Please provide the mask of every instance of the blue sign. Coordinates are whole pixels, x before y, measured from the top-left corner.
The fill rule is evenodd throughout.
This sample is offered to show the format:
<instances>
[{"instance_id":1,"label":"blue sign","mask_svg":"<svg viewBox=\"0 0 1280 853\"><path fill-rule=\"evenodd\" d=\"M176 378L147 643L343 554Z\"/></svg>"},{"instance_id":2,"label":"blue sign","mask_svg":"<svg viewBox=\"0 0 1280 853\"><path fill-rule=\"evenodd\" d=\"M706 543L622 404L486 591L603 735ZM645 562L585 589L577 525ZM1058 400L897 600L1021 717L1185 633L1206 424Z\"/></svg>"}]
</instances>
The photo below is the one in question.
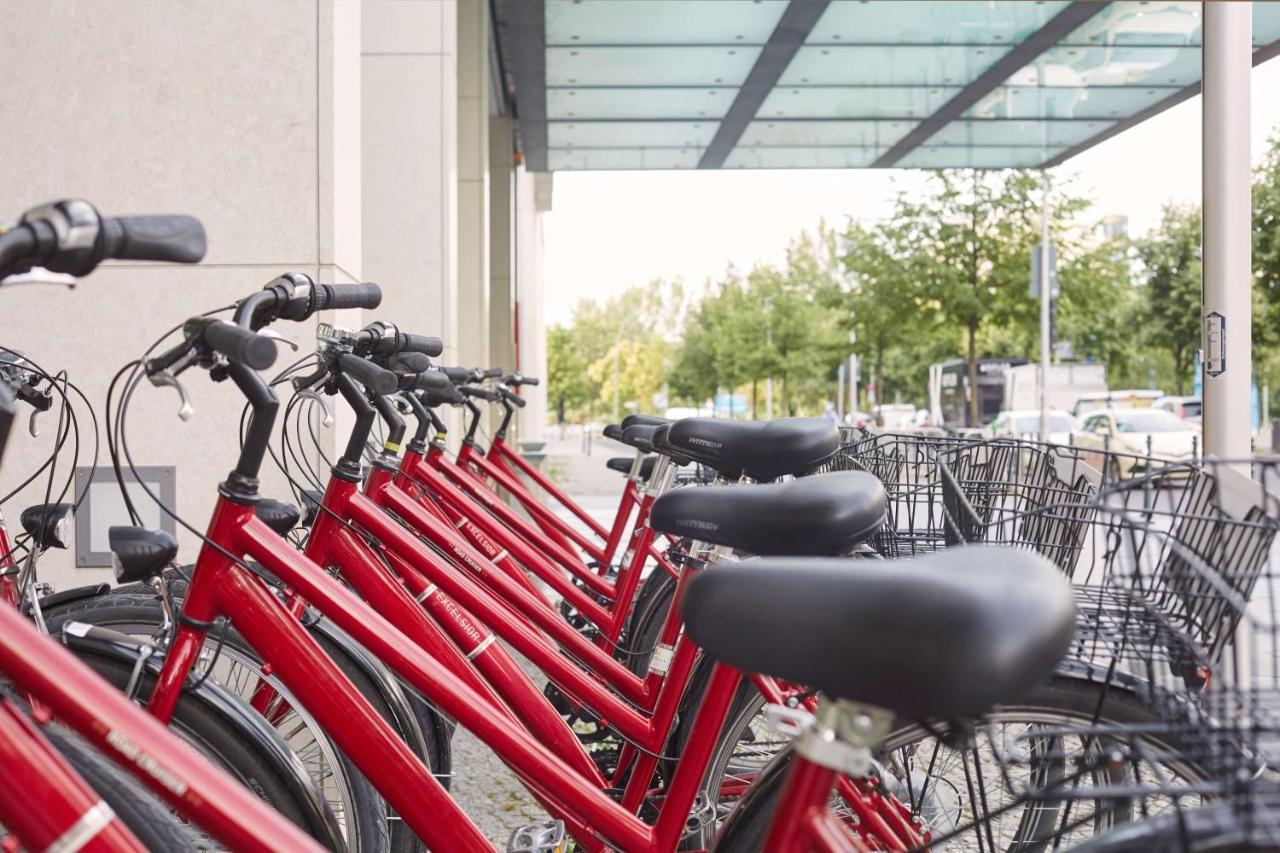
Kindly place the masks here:
<instances>
[{"instance_id":1,"label":"blue sign","mask_svg":"<svg viewBox=\"0 0 1280 853\"><path fill-rule=\"evenodd\" d=\"M714 413L716 417L741 417L750 415L746 394L717 394L714 400Z\"/></svg>"}]
</instances>

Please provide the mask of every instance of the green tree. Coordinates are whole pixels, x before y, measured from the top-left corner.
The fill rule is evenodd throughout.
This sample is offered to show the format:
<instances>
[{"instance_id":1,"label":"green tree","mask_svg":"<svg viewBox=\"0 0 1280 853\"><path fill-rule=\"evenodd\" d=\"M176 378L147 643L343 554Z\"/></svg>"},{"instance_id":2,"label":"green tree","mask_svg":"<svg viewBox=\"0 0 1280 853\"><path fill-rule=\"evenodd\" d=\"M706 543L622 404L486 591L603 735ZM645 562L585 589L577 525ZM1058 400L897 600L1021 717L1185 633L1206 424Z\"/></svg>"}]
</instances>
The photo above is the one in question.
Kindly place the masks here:
<instances>
[{"instance_id":1,"label":"green tree","mask_svg":"<svg viewBox=\"0 0 1280 853\"><path fill-rule=\"evenodd\" d=\"M1134 320L1137 307L1130 271L1129 245L1127 239L1115 239L1090 247L1068 245L1059 266L1060 293L1056 303L1058 339L1069 343L1075 358L1096 360L1105 363L1112 378L1125 375L1137 354L1138 342L1134 333Z\"/></svg>"},{"instance_id":2,"label":"green tree","mask_svg":"<svg viewBox=\"0 0 1280 853\"><path fill-rule=\"evenodd\" d=\"M1269 139L1268 148L1254 174L1252 227L1253 233L1252 253L1254 276L1253 350L1255 373L1260 383L1268 383L1273 388L1280 388L1280 331L1280 134Z\"/></svg>"},{"instance_id":3,"label":"green tree","mask_svg":"<svg viewBox=\"0 0 1280 853\"><path fill-rule=\"evenodd\" d=\"M678 280L672 282L654 281L647 285L634 286L603 302L583 300L575 308L568 324L551 328L548 333L548 398L554 403L562 394L573 416L591 418L597 412L597 401L602 399L602 380L599 374L593 376L589 369L621 342L629 342L643 348L675 329L686 309L684 288ZM612 390L607 400L612 401ZM648 406L647 401L636 401Z\"/></svg>"},{"instance_id":4,"label":"green tree","mask_svg":"<svg viewBox=\"0 0 1280 853\"><path fill-rule=\"evenodd\" d=\"M852 222L844 234L842 262L850 285L827 302L843 312L847 324L855 337L853 348L863 363L868 365L867 374L881 399L887 399L886 367L895 354L908 349L921 339L919 332L937 318L936 305L918 298L914 279L899 253L900 247L896 226L891 223L868 227Z\"/></svg>"},{"instance_id":5,"label":"green tree","mask_svg":"<svg viewBox=\"0 0 1280 853\"><path fill-rule=\"evenodd\" d=\"M1194 354L1200 345L1201 281L1201 214L1198 208L1171 206L1165 208L1160 225L1136 245L1138 258L1142 265L1144 286L1136 321L1144 340L1148 345L1169 355L1172 359L1175 394L1182 395L1191 372Z\"/></svg>"},{"instance_id":6,"label":"green tree","mask_svg":"<svg viewBox=\"0 0 1280 853\"><path fill-rule=\"evenodd\" d=\"M560 398L564 398L566 411L581 411L586 409L595 397L597 389L587 373L587 364L582 351L576 344L572 330L556 324L547 330L547 383L550 406L554 411L558 406Z\"/></svg>"},{"instance_id":7,"label":"green tree","mask_svg":"<svg viewBox=\"0 0 1280 853\"><path fill-rule=\"evenodd\" d=\"M631 402L640 411L648 410L656 393L661 390L664 382L664 362L667 356L667 345L661 338L651 337L647 341L620 340L586 370L588 375L599 386L600 396L610 408L614 421L621 419L624 405Z\"/></svg>"}]
</instances>

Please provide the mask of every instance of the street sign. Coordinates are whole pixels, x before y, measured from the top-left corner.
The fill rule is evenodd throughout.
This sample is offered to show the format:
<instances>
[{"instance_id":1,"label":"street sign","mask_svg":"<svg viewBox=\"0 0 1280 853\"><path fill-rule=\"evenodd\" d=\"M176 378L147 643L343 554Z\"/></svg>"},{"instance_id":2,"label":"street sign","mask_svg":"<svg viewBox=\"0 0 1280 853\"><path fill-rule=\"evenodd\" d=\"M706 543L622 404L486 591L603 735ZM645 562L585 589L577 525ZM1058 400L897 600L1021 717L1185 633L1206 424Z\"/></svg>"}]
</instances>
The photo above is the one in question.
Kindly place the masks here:
<instances>
[{"instance_id":1,"label":"street sign","mask_svg":"<svg viewBox=\"0 0 1280 853\"><path fill-rule=\"evenodd\" d=\"M1032 299L1039 299L1040 291L1041 272L1040 270L1042 253L1041 244L1032 247L1031 262L1031 271L1029 293ZM1057 274L1056 251L1056 245L1050 243L1049 250L1049 266L1050 288L1053 299L1057 299L1061 293Z\"/></svg>"},{"instance_id":2,"label":"street sign","mask_svg":"<svg viewBox=\"0 0 1280 853\"><path fill-rule=\"evenodd\" d=\"M1215 378L1225 372L1226 364L1225 339L1225 316L1219 312L1214 311L1205 315L1204 321L1205 327L1205 374Z\"/></svg>"}]
</instances>

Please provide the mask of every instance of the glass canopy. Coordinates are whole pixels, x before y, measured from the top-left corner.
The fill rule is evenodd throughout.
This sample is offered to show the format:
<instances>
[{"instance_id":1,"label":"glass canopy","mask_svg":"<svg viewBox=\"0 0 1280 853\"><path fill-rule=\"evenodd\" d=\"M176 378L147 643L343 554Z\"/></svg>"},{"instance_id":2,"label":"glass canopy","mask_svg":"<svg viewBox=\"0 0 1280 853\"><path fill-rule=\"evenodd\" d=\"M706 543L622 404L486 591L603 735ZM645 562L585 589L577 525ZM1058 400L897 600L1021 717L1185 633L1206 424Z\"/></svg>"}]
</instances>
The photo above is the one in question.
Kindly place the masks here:
<instances>
[{"instance_id":1,"label":"glass canopy","mask_svg":"<svg viewBox=\"0 0 1280 853\"><path fill-rule=\"evenodd\" d=\"M534 169L675 169L698 168L1032 167L1053 165L1199 91L1202 4L1161 0L1091 2L840 0L540 0L497 0L496 21L507 90L517 107L526 162ZM1255 63L1280 52L1280 3L1254 3ZM537 7L531 25L513 26L510 22Z\"/></svg>"}]
</instances>

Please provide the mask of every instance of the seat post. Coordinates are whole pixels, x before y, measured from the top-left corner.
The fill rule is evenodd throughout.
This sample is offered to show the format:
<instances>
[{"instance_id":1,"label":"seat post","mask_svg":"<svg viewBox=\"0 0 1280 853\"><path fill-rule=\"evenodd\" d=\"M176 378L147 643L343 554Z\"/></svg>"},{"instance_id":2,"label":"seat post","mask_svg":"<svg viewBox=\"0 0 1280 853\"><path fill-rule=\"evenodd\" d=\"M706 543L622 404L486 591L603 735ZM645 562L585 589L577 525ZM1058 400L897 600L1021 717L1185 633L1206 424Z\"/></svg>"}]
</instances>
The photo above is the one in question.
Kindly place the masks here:
<instances>
[{"instance_id":1,"label":"seat post","mask_svg":"<svg viewBox=\"0 0 1280 853\"><path fill-rule=\"evenodd\" d=\"M638 484L640 480L640 473L645 455L638 447L635 452L631 467L627 475L628 479Z\"/></svg>"},{"instance_id":2,"label":"seat post","mask_svg":"<svg viewBox=\"0 0 1280 853\"><path fill-rule=\"evenodd\" d=\"M659 454L651 472L649 480L645 487L645 496L655 498L665 492L673 478L675 466L667 456Z\"/></svg>"},{"instance_id":3,"label":"seat post","mask_svg":"<svg viewBox=\"0 0 1280 853\"><path fill-rule=\"evenodd\" d=\"M892 729L894 718L892 712L873 706L842 699L834 700L820 695L818 706L811 723L804 725L803 730L796 742L796 753L810 762L852 776L864 776L873 769L872 754L886 738Z\"/></svg>"}]
</instances>

